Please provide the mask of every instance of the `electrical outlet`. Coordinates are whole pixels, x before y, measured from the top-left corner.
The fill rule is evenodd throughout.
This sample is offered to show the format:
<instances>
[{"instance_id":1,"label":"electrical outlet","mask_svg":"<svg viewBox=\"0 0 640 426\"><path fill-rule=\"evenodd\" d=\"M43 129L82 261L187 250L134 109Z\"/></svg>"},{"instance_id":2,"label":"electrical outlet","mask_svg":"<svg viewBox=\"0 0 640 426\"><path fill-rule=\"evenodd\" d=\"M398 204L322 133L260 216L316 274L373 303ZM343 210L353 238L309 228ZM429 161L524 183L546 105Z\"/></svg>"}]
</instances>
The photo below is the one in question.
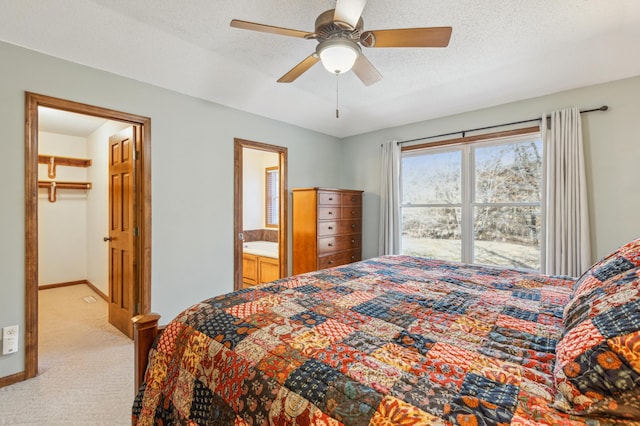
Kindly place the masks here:
<instances>
[{"instance_id":1,"label":"electrical outlet","mask_svg":"<svg viewBox=\"0 0 640 426\"><path fill-rule=\"evenodd\" d=\"M5 355L14 353L18 351L18 345L19 329L17 324L12 326L4 327L2 330L2 354Z\"/></svg>"}]
</instances>

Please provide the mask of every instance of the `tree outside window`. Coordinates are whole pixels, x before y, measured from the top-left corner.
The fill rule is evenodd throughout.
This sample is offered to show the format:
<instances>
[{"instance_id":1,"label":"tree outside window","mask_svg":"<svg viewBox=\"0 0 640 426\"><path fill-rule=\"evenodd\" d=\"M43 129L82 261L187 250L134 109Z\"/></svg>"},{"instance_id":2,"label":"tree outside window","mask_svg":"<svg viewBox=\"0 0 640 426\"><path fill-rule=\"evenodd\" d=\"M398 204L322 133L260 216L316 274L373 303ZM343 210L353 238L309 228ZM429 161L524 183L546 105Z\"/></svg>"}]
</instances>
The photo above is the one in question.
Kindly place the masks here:
<instances>
[{"instance_id":1,"label":"tree outside window","mask_svg":"<svg viewBox=\"0 0 640 426\"><path fill-rule=\"evenodd\" d=\"M542 219L542 142L537 134L449 147L407 151L402 157L401 186L402 253L464 262L540 270Z\"/></svg>"}]
</instances>

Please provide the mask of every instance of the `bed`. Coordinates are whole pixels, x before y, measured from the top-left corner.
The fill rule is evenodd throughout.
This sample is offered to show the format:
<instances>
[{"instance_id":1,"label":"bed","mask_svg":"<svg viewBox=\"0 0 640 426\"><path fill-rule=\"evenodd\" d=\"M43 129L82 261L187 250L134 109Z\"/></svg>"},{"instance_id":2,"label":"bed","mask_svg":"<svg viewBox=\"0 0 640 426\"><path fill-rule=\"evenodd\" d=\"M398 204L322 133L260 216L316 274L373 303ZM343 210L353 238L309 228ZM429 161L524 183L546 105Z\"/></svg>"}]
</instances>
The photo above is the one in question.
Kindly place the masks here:
<instances>
[{"instance_id":1,"label":"bed","mask_svg":"<svg viewBox=\"0 0 640 426\"><path fill-rule=\"evenodd\" d=\"M205 300L180 313L155 337L158 315L136 318L140 386L133 407L133 424L288 425L416 425L439 424L474 425L578 425L630 424L640 419L640 239L623 246L594 265L579 279L403 256L383 256L340 267L299 275Z\"/></svg>"}]
</instances>

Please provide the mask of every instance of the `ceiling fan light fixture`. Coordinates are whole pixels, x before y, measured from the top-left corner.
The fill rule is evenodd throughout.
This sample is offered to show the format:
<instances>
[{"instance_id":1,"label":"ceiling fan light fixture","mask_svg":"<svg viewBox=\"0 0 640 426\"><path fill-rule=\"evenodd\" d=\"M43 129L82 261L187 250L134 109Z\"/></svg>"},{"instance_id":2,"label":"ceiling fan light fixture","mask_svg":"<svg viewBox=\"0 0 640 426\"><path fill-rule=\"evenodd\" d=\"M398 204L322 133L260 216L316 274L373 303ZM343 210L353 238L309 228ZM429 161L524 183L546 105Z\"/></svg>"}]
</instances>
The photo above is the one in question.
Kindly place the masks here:
<instances>
[{"instance_id":1,"label":"ceiling fan light fixture","mask_svg":"<svg viewBox=\"0 0 640 426\"><path fill-rule=\"evenodd\" d=\"M339 74L347 72L351 69L361 52L359 47L354 41L343 39L335 39L331 40L327 40L320 43L317 48L317 53L325 69L334 74Z\"/></svg>"}]
</instances>

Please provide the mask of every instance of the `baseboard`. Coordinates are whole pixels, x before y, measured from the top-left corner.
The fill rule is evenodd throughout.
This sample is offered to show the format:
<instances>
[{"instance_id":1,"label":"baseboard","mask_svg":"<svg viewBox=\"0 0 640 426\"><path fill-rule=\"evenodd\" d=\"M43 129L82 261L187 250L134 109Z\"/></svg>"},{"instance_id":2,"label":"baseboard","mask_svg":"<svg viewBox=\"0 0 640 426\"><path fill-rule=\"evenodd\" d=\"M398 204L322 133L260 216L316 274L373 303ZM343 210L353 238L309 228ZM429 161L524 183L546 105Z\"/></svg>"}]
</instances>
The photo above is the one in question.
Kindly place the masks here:
<instances>
[{"instance_id":1,"label":"baseboard","mask_svg":"<svg viewBox=\"0 0 640 426\"><path fill-rule=\"evenodd\" d=\"M26 380L26 374L24 371L8 376L4 377L0 377L0 388L7 386Z\"/></svg>"},{"instance_id":2,"label":"baseboard","mask_svg":"<svg viewBox=\"0 0 640 426\"><path fill-rule=\"evenodd\" d=\"M95 292L103 299L108 302L108 296L105 294L89 281L87 280L77 280L79 281L74 281L43 285L39 286L39 290L43 290L64 287L76 285L85 284L91 288Z\"/></svg>"},{"instance_id":3,"label":"baseboard","mask_svg":"<svg viewBox=\"0 0 640 426\"><path fill-rule=\"evenodd\" d=\"M88 280L76 280L78 281L73 281L50 284L42 285L39 286L39 290L43 290L57 288L70 286L82 284L86 284Z\"/></svg>"},{"instance_id":4,"label":"baseboard","mask_svg":"<svg viewBox=\"0 0 640 426\"><path fill-rule=\"evenodd\" d=\"M104 300L109 303L109 299L107 295L105 294L91 283L90 281L86 280L85 283L95 292Z\"/></svg>"}]
</instances>

